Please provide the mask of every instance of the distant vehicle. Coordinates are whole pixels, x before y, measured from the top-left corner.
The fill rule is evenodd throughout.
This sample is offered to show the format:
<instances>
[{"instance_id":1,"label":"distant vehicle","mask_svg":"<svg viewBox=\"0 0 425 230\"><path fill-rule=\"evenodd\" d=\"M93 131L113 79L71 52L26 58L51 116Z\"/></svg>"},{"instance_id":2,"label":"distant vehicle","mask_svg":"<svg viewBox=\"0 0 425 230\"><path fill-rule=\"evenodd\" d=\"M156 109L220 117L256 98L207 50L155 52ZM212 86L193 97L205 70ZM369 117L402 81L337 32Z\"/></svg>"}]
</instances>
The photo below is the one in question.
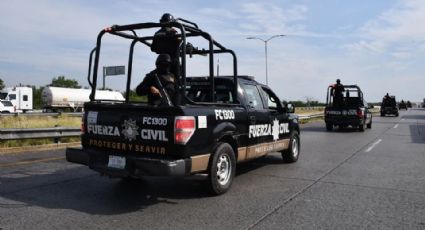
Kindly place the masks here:
<instances>
[{"instance_id":1,"label":"distant vehicle","mask_svg":"<svg viewBox=\"0 0 425 230\"><path fill-rule=\"evenodd\" d=\"M68 110L75 112L82 111L84 103L90 101L89 96L92 90L88 89L62 88L63 87L45 87L42 92L42 98L43 110L47 112L65 111ZM120 92L115 91L101 90L96 90L96 100L115 101L123 101L125 100L123 96Z\"/></svg>"},{"instance_id":2,"label":"distant vehicle","mask_svg":"<svg viewBox=\"0 0 425 230\"><path fill-rule=\"evenodd\" d=\"M358 129L363 132L366 127L371 129L372 125L372 114L369 109L368 103L364 100L362 90L356 85L344 85L344 96L342 105L335 106L333 102L333 97L331 93L333 86L328 87L327 97L327 101L325 109L325 119L326 127L327 131L332 131L334 126L338 126L340 128L344 128L350 126Z\"/></svg>"},{"instance_id":3,"label":"distant vehicle","mask_svg":"<svg viewBox=\"0 0 425 230\"><path fill-rule=\"evenodd\" d=\"M422 108L425 108L425 98L423 99Z\"/></svg>"},{"instance_id":4,"label":"distant vehicle","mask_svg":"<svg viewBox=\"0 0 425 230\"><path fill-rule=\"evenodd\" d=\"M16 111L14 106L10 101L4 100L0 100L0 113L14 113Z\"/></svg>"},{"instance_id":5,"label":"distant vehicle","mask_svg":"<svg viewBox=\"0 0 425 230\"><path fill-rule=\"evenodd\" d=\"M395 96L384 96L384 97L381 104L380 113L381 116L386 116L387 114L394 115L397 117L399 116L399 112L398 110Z\"/></svg>"},{"instance_id":6,"label":"distant vehicle","mask_svg":"<svg viewBox=\"0 0 425 230\"><path fill-rule=\"evenodd\" d=\"M403 99L399 104L399 110L404 109L404 110L408 110L408 106L407 103L403 102L405 101Z\"/></svg>"},{"instance_id":7,"label":"distant vehicle","mask_svg":"<svg viewBox=\"0 0 425 230\"><path fill-rule=\"evenodd\" d=\"M408 108L412 108L412 105L410 101L407 101L407 106Z\"/></svg>"},{"instance_id":8,"label":"distant vehicle","mask_svg":"<svg viewBox=\"0 0 425 230\"><path fill-rule=\"evenodd\" d=\"M28 111L33 110L33 90L31 87L27 87L17 86L19 87L5 88L7 89L2 91L2 97L3 95L5 100L9 101L15 106L16 112L24 112L24 113Z\"/></svg>"}]
</instances>

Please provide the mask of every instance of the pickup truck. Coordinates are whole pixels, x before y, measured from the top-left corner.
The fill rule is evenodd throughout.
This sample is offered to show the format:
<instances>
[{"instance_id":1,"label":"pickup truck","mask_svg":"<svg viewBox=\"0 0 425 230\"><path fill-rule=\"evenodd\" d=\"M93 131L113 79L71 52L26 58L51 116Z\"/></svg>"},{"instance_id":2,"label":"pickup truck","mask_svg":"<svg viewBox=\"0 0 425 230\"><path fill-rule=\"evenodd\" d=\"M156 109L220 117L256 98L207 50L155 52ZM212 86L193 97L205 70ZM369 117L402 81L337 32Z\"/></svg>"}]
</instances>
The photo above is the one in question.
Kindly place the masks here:
<instances>
[{"instance_id":1,"label":"pickup truck","mask_svg":"<svg viewBox=\"0 0 425 230\"><path fill-rule=\"evenodd\" d=\"M230 188L235 175L236 163L251 160L275 152L281 152L283 162L297 162L300 151L300 133L297 116L293 115L293 110L283 105L275 93L267 86L259 83L251 77L237 75L236 69L237 63L233 51L227 49L215 41L211 40L216 49L200 50L201 54L230 53L233 57L234 74L230 76L214 76L210 71L210 76L202 77L186 77L184 47L181 55L182 63L182 83L181 92L185 98L181 104L152 106L144 102L134 102L129 100L129 94L126 94L126 101L99 101L91 94L91 101L84 104L84 110L81 140L83 148L67 148L66 157L68 161L86 165L91 169L111 177L136 178L147 176L186 176L200 173L208 175L208 186L213 194L222 194ZM142 23L108 28L101 32L101 36L105 31L116 36L126 31L130 31L123 36L150 45L149 38L137 37L132 31L137 29L161 27L161 23ZM192 33L201 34L200 30L192 24L173 22L172 27L183 28L180 35L184 40ZM92 54L96 54L93 77L93 82L90 78L91 61L89 65L89 82L95 95L97 63L100 45L99 36L97 45ZM131 80L131 71L128 71L127 81ZM130 60L133 54L130 50Z\"/></svg>"},{"instance_id":2,"label":"pickup truck","mask_svg":"<svg viewBox=\"0 0 425 230\"><path fill-rule=\"evenodd\" d=\"M397 117L399 116L399 110L398 110L395 96L384 96L384 97L381 104L380 113L381 116L386 116L387 114L394 115Z\"/></svg>"},{"instance_id":3,"label":"pickup truck","mask_svg":"<svg viewBox=\"0 0 425 230\"><path fill-rule=\"evenodd\" d=\"M372 128L372 114L369 107L367 103L363 97L363 93L360 88L356 85L344 85L344 94L342 99L341 104L334 103L334 98L332 94L332 86L328 86L327 100L325 109L324 113L325 117L326 129L328 131L332 131L334 126L337 126L341 129L350 126L354 128L358 128L362 133L366 128Z\"/></svg>"}]
</instances>

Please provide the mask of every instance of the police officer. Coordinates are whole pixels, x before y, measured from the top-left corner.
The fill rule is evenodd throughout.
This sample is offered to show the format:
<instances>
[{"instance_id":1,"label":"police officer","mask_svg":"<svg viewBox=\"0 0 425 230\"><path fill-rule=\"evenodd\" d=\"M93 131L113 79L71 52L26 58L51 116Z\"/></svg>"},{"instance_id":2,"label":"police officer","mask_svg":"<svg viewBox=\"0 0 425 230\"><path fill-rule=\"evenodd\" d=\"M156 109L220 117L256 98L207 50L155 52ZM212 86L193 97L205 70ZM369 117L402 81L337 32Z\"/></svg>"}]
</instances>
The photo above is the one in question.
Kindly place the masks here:
<instances>
[{"instance_id":1,"label":"police officer","mask_svg":"<svg viewBox=\"0 0 425 230\"><path fill-rule=\"evenodd\" d=\"M334 106L342 106L343 104L343 95L344 87L341 83L340 79L337 79L335 84L332 89L332 95L334 98L334 102L333 100Z\"/></svg>"},{"instance_id":2,"label":"police officer","mask_svg":"<svg viewBox=\"0 0 425 230\"><path fill-rule=\"evenodd\" d=\"M148 95L148 103L151 105L161 105L161 103L170 101L174 104L176 104L178 97L178 82L174 74L170 72L171 60L170 55L166 54L160 54L156 60L156 69L147 74L141 83L136 87L136 93L141 96ZM165 91L166 95L164 93L160 93Z\"/></svg>"},{"instance_id":3,"label":"police officer","mask_svg":"<svg viewBox=\"0 0 425 230\"><path fill-rule=\"evenodd\" d=\"M181 41L177 35L177 31L173 28L164 26L154 34L152 43L151 48L152 51L158 54L168 54L171 59L171 65L170 70L176 77L180 76L179 52L179 48ZM175 21L174 17L170 13L166 13L161 16L160 23L169 23Z\"/></svg>"}]
</instances>

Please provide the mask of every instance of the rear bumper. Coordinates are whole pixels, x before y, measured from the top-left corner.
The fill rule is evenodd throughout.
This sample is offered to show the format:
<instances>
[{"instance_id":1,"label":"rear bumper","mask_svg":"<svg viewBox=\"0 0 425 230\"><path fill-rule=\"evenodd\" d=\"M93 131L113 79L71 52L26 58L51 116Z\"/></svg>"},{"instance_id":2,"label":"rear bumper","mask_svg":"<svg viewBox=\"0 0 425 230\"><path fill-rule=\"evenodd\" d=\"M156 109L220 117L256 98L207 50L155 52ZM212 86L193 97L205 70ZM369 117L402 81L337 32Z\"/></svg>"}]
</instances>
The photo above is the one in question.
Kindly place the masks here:
<instances>
[{"instance_id":1,"label":"rear bumper","mask_svg":"<svg viewBox=\"0 0 425 230\"><path fill-rule=\"evenodd\" d=\"M66 148L66 159L70 162L86 165L90 168L103 174L111 176L124 177L130 176L134 177L141 176L183 176L191 174L191 159L186 159L168 160L139 157L129 156L124 156L126 160L125 169L117 169L108 167L108 162L109 156L105 151L88 150L84 150L81 148Z\"/></svg>"},{"instance_id":2,"label":"rear bumper","mask_svg":"<svg viewBox=\"0 0 425 230\"><path fill-rule=\"evenodd\" d=\"M362 118L344 117L325 117L325 122L328 123L335 125L344 125L349 126L347 125L356 126L361 125L364 123L364 119Z\"/></svg>"},{"instance_id":3,"label":"rear bumper","mask_svg":"<svg viewBox=\"0 0 425 230\"><path fill-rule=\"evenodd\" d=\"M396 108L384 108L380 110L381 114L396 114L398 113L398 109Z\"/></svg>"}]
</instances>

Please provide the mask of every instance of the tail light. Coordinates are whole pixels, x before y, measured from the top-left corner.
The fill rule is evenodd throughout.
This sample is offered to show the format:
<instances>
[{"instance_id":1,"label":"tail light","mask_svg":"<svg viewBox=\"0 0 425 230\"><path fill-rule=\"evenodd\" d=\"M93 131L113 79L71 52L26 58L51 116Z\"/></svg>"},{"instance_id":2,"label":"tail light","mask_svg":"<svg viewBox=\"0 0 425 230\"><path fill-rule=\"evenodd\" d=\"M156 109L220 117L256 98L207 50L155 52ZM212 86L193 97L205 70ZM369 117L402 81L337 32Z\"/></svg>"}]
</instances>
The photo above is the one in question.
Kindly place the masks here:
<instances>
[{"instance_id":1,"label":"tail light","mask_svg":"<svg viewBox=\"0 0 425 230\"><path fill-rule=\"evenodd\" d=\"M362 109L358 109L357 112L357 116L360 118L364 117L364 111Z\"/></svg>"},{"instance_id":2,"label":"tail light","mask_svg":"<svg viewBox=\"0 0 425 230\"><path fill-rule=\"evenodd\" d=\"M194 133L196 126L195 121L195 117L191 116L178 116L175 118L174 137L174 142L177 144L186 144L190 139Z\"/></svg>"}]
</instances>

